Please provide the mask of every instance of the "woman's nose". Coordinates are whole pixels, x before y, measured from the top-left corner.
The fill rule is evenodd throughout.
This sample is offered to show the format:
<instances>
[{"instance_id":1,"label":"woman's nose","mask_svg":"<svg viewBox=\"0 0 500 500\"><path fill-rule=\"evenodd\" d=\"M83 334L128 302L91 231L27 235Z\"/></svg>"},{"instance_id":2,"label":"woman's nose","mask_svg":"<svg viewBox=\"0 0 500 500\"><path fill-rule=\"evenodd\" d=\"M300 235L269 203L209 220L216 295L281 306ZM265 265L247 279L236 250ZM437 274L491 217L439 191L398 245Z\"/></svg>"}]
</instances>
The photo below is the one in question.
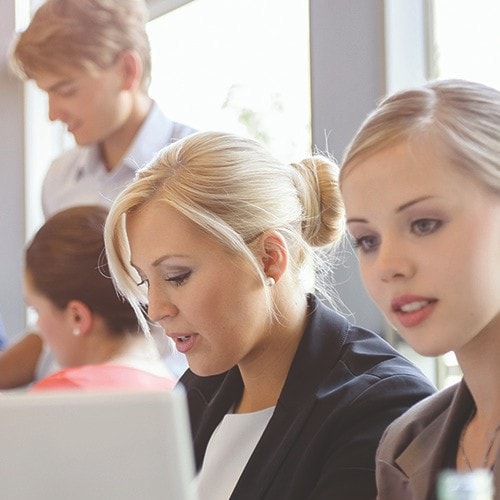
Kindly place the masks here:
<instances>
[{"instance_id":1,"label":"woman's nose","mask_svg":"<svg viewBox=\"0 0 500 500\"><path fill-rule=\"evenodd\" d=\"M397 279L407 279L413 274L414 268L408 250L393 242L387 242L379 247L376 264L378 269L379 276L382 281L387 282Z\"/></svg>"},{"instance_id":2,"label":"woman's nose","mask_svg":"<svg viewBox=\"0 0 500 500\"><path fill-rule=\"evenodd\" d=\"M148 305L147 309L149 318L155 322L161 322L170 319L178 314L178 309L164 291L151 287L148 294Z\"/></svg>"}]
</instances>

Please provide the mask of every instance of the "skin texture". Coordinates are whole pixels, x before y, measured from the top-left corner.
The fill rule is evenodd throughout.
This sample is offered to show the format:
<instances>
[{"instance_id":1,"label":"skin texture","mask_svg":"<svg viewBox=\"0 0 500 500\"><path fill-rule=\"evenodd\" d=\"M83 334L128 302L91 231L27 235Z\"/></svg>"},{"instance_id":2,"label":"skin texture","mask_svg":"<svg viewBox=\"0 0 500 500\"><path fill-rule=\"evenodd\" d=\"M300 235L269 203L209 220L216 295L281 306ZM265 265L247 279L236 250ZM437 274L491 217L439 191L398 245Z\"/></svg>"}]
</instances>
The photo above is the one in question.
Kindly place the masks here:
<instances>
[{"instance_id":1,"label":"skin texture","mask_svg":"<svg viewBox=\"0 0 500 500\"><path fill-rule=\"evenodd\" d=\"M149 339L143 335L135 335L124 332L118 335L112 333L104 320L100 315L95 313L83 302L79 300L70 300L64 309L57 307L48 297L41 293L34 287L30 278L29 272L25 272L24 279L24 290L26 303L33 309L37 316L37 327L41 340L49 346L60 367L72 367L86 365L106 363L123 363L123 359L129 360L133 358L136 366L143 362L146 370L152 369L151 361L156 359L157 354L156 347L150 343ZM160 374L165 376L164 366L160 365Z\"/></svg>"},{"instance_id":2,"label":"skin texture","mask_svg":"<svg viewBox=\"0 0 500 500\"><path fill-rule=\"evenodd\" d=\"M62 67L58 73L46 72L37 74L34 79L39 88L47 93L50 120L64 122L78 145L99 144L106 165L111 170L117 165L143 122L151 106L151 99L142 92L139 86L142 70L139 58L134 51L124 51L114 64L107 69L90 72L68 66Z\"/></svg>"},{"instance_id":3,"label":"skin texture","mask_svg":"<svg viewBox=\"0 0 500 500\"><path fill-rule=\"evenodd\" d=\"M39 87L46 92L48 97L49 117L52 121L60 120L67 125L68 132L72 133L78 145L89 145L100 141L110 135L110 131L115 130L123 123L126 112L118 110L120 100L120 84L118 72L114 66L112 68L93 74L70 68L66 69L61 75L48 73L41 74L36 80ZM102 110L104 119L99 121L98 110Z\"/></svg>"},{"instance_id":4,"label":"skin texture","mask_svg":"<svg viewBox=\"0 0 500 500\"><path fill-rule=\"evenodd\" d=\"M42 351L43 346L41 337L36 333L28 333L14 344L10 345L8 349L0 354L0 389L9 389L26 385L30 383L34 380L37 363ZM22 363L18 362L22 359Z\"/></svg>"},{"instance_id":5,"label":"skin texture","mask_svg":"<svg viewBox=\"0 0 500 500\"><path fill-rule=\"evenodd\" d=\"M294 292L287 292L286 301L297 302L281 323L271 321L267 307L263 285L259 276L249 265L232 255L217 241L199 228L177 211L153 200L127 218L127 231L131 249L131 262L138 272L142 286L148 287L148 313L151 319L160 323L167 335L173 338L179 350L184 350L190 367L195 373L203 376L221 373L238 364L245 384L244 395L237 411L255 411L274 405L279 395L304 326L306 305L304 297L295 299ZM261 256L263 272L274 277L277 283L273 289L277 301L279 285L286 287L286 248L278 235L272 233L263 237ZM187 337L183 343L178 337Z\"/></svg>"},{"instance_id":6,"label":"skin texture","mask_svg":"<svg viewBox=\"0 0 500 500\"><path fill-rule=\"evenodd\" d=\"M357 242L360 268L367 290L385 315L411 346L423 355L439 355L453 349L459 357L461 351L473 350L476 342L479 346L500 329L500 281L490 277L500 275L500 203L497 196L452 165L437 144L429 142L412 147L405 141L375 154L353 166L344 181L342 189L346 206L349 232ZM412 313L403 313L397 306L409 301L419 310ZM415 304L420 301L430 301L420 308Z\"/></svg>"},{"instance_id":7,"label":"skin texture","mask_svg":"<svg viewBox=\"0 0 500 500\"><path fill-rule=\"evenodd\" d=\"M474 417L463 430L463 446L472 467L482 467L486 449L491 447L490 460L486 465L491 466L498 452L499 440L490 441L499 421L500 407L499 399L490 397L500 391L500 226L500 198L472 176L452 164L439 144L428 138L409 143L405 141L384 149L349 166L342 187L348 222L348 229L356 243L361 273L366 288L388 320L418 353L434 356L454 351L476 405ZM470 467L459 451L456 460L456 469L464 471ZM400 307L414 310L405 314Z\"/></svg>"},{"instance_id":8,"label":"skin texture","mask_svg":"<svg viewBox=\"0 0 500 500\"><path fill-rule=\"evenodd\" d=\"M74 321L74 314L70 303L66 309L60 309L53 304L47 297L37 291L32 285L29 273L25 273L24 278L24 293L26 302L36 314L37 318L36 326L41 338L49 345L55 357L62 366L69 366L81 364L79 360L81 356L78 337L72 334L73 328L79 328L78 323Z\"/></svg>"}]
</instances>

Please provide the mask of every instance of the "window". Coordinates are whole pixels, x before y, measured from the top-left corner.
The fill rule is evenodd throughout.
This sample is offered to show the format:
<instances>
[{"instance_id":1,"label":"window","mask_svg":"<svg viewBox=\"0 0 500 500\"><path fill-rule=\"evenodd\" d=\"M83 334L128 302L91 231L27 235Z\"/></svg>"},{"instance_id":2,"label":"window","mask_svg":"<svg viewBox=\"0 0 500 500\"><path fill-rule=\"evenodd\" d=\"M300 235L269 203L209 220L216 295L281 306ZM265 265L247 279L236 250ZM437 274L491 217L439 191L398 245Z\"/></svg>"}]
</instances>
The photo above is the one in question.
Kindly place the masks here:
<instances>
[{"instance_id":1,"label":"window","mask_svg":"<svg viewBox=\"0 0 500 500\"><path fill-rule=\"evenodd\" d=\"M432 13L433 21L433 66L436 78L463 78L480 82L500 89L500 62L498 52L500 45L500 31L498 27L500 22L500 2L496 0L476 0L472 2L468 0L434 0Z\"/></svg>"},{"instance_id":2,"label":"window","mask_svg":"<svg viewBox=\"0 0 500 500\"><path fill-rule=\"evenodd\" d=\"M309 42L308 1L269 0L196 0L148 23L148 31L152 45L153 72L150 92L168 116L202 130L223 130L256 138L267 145L283 161L297 161L308 155L311 147L310 128Z\"/></svg>"}]
</instances>

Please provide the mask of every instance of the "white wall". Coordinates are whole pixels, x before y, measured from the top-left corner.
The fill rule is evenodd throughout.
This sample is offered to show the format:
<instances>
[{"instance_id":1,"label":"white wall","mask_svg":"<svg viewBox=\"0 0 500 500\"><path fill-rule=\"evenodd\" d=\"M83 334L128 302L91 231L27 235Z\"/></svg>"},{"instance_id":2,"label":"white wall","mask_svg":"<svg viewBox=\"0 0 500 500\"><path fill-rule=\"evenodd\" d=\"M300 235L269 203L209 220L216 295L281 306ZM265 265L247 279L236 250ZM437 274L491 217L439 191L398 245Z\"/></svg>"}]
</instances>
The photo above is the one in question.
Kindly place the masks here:
<instances>
[{"instance_id":1,"label":"white wall","mask_svg":"<svg viewBox=\"0 0 500 500\"><path fill-rule=\"evenodd\" d=\"M384 5L382 0L359 1L345 0L310 0L312 126L313 142L321 151L328 150L340 163L344 149L368 112L374 108L378 99L385 93ZM335 281L342 300L354 315L355 322L382 333L385 329L385 324L376 308L368 297L360 281L356 259L351 252L345 255L345 263L335 271Z\"/></svg>"},{"instance_id":2,"label":"white wall","mask_svg":"<svg viewBox=\"0 0 500 500\"><path fill-rule=\"evenodd\" d=\"M383 96L404 86L420 84L426 79L428 51L426 45L426 8L428 0L310 0L312 125L313 143L321 150L327 150L335 156L339 162L348 143L366 116ZM361 281L355 256L350 251L345 257L344 265L339 267L335 274L335 281L342 300L353 313L355 322L381 333L393 334L365 291Z\"/></svg>"}]
</instances>

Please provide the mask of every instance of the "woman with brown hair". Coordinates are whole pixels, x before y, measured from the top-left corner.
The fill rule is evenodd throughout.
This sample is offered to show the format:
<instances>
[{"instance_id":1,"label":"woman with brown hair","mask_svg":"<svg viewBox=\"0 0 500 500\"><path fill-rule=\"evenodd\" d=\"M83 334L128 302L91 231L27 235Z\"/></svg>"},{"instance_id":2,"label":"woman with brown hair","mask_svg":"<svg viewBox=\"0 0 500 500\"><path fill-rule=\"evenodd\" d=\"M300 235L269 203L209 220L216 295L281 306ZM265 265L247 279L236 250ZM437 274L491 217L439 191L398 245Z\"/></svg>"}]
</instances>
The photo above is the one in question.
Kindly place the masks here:
<instances>
[{"instance_id":1,"label":"woman with brown hair","mask_svg":"<svg viewBox=\"0 0 500 500\"><path fill-rule=\"evenodd\" d=\"M107 213L105 208L97 206L82 206L67 209L51 217L38 231L26 249L25 260L24 285L26 301L36 313L39 332L44 342L48 345L62 369L35 384L32 390L57 389L167 389L172 387L175 381L168 373L152 339L144 334L138 324L136 316L129 304L118 297L108 274L104 253L103 228Z\"/></svg>"}]
</instances>

